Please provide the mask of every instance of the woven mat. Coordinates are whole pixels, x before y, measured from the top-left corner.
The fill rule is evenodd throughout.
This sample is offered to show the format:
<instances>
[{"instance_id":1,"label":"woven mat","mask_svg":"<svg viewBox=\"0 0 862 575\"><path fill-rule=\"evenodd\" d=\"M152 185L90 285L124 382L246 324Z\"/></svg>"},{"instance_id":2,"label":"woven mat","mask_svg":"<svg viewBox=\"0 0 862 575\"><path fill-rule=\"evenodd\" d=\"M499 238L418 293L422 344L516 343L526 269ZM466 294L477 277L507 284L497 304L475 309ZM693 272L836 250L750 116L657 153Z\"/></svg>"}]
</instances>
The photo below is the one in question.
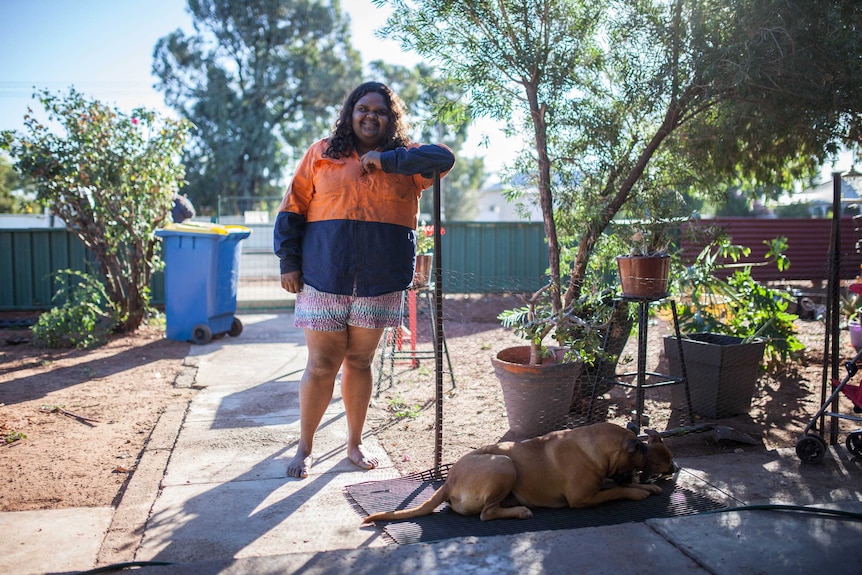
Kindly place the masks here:
<instances>
[{"instance_id":1,"label":"woven mat","mask_svg":"<svg viewBox=\"0 0 862 575\"><path fill-rule=\"evenodd\" d=\"M501 535L547 530L574 529L632 522L642 522L648 519L682 516L722 508L724 504L674 484L671 480L656 483L664 489L661 495L653 495L642 501L611 501L586 509L533 509L533 518L525 520L503 520L481 521L478 516L463 516L453 512L445 502L430 515L403 521L378 523L393 542L400 544L437 541L450 538ZM444 482L449 465L437 470L431 470L395 479L361 483L345 487L345 494L358 513L364 517L376 512L413 507L428 499Z\"/></svg>"}]
</instances>

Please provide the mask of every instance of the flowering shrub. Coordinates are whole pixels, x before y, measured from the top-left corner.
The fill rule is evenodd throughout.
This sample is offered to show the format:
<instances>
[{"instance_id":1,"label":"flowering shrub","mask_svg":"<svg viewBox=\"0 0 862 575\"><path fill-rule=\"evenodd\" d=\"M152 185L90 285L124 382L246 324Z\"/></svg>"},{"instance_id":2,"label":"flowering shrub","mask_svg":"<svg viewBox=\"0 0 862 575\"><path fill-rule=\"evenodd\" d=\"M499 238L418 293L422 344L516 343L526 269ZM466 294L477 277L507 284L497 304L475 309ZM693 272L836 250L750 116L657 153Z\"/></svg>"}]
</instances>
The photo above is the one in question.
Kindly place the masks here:
<instances>
[{"instance_id":1,"label":"flowering shrub","mask_svg":"<svg viewBox=\"0 0 862 575\"><path fill-rule=\"evenodd\" d=\"M425 225L424 223L418 226L416 234L417 240L417 254L429 254L433 252L434 244L434 225ZM441 227L440 232L441 236L445 234L445 229Z\"/></svg>"},{"instance_id":2,"label":"flowering shrub","mask_svg":"<svg viewBox=\"0 0 862 575\"><path fill-rule=\"evenodd\" d=\"M120 320L120 331L131 332L140 327L149 306L151 272L160 265L158 241L153 232L167 220L174 195L184 183L184 167L180 162L191 123L161 117L153 111L137 109L128 114L85 96L72 88L66 95L40 91L35 94L47 113L47 119L61 129L41 123L35 114L26 114L22 131L0 131L0 147L13 157L18 173L32 178L38 201L51 209L93 254L109 300L116 306ZM66 325L80 325L78 316L69 316Z\"/></svg>"}]
</instances>

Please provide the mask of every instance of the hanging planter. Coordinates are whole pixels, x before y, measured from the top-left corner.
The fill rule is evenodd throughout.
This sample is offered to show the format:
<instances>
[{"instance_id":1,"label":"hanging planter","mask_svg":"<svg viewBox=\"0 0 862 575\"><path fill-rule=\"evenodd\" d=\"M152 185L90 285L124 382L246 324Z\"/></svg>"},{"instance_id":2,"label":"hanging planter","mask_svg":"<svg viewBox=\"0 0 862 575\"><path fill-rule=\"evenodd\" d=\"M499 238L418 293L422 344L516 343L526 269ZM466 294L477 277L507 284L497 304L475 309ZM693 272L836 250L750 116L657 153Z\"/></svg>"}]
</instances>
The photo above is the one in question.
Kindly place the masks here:
<instances>
[{"instance_id":1,"label":"hanging planter","mask_svg":"<svg viewBox=\"0 0 862 575\"><path fill-rule=\"evenodd\" d=\"M620 256L616 257L623 295L630 298L647 299L660 299L668 295L670 256L665 254L645 255Z\"/></svg>"}]
</instances>

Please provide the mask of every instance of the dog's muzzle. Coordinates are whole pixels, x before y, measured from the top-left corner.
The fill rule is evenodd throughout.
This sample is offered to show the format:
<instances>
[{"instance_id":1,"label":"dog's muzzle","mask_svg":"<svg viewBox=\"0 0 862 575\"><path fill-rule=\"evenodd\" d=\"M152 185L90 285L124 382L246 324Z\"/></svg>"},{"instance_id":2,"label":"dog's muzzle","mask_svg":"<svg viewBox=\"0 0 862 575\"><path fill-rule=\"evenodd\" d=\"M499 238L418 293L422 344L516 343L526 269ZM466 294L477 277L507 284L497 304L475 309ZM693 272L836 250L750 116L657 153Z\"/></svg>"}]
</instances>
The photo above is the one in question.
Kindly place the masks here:
<instances>
[{"instance_id":1,"label":"dog's muzzle","mask_svg":"<svg viewBox=\"0 0 862 575\"><path fill-rule=\"evenodd\" d=\"M657 473L653 474L646 478L641 477L641 483L654 483L660 479L667 478L673 476L681 470L680 466L676 462L672 461L671 464L671 469L667 472L661 473Z\"/></svg>"}]
</instances>

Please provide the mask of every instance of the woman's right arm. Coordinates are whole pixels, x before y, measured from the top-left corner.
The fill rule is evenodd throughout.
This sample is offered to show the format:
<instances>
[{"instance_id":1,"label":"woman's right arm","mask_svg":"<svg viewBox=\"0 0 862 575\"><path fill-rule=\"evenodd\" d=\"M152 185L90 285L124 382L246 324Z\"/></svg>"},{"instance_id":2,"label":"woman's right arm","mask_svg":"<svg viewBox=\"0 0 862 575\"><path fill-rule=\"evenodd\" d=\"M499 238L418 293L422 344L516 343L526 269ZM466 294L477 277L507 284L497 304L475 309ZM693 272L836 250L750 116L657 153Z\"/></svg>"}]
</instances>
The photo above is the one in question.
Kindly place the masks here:
<instances>
[{"instance_id":1,"label":"woman's right arm","mask_svg":"<svg viewBox=\"0 0 862 575\"><path fill-rule=\"evenodd\" d=\"M305 229L307 208L313 192L312 171L315 155L312 151L316 146L312 146L303 157L299 164L289 187L279 207L273 230L274 253L280 259L280 272L284 289L298 292L302 286L302 240Z\"/></svg>"}]
</instances>

